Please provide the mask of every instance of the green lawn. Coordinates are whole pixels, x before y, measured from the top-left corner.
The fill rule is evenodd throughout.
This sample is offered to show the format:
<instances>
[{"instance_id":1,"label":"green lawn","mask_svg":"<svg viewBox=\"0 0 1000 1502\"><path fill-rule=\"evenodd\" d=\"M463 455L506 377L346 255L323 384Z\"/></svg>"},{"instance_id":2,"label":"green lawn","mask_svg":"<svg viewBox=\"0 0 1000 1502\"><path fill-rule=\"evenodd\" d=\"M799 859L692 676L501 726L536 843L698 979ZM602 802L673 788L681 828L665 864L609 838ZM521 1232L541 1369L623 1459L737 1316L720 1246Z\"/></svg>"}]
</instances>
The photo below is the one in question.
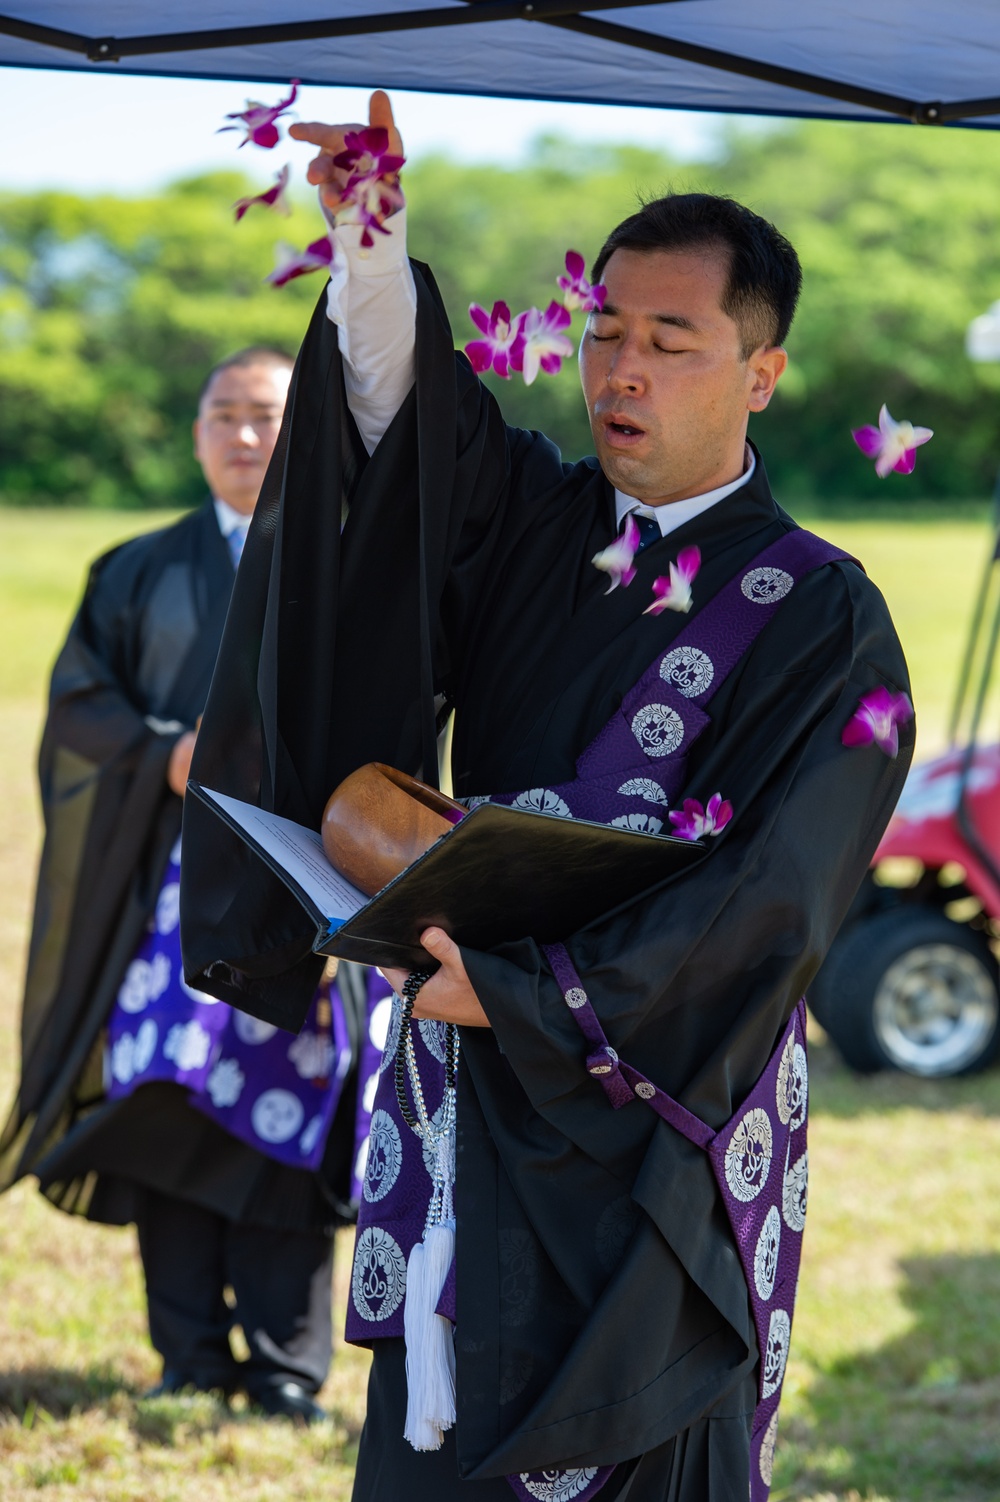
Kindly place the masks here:
<instances>
[{"instance_id":1,"label":"green lawn","mask_svg":"<svg viewBox=\"0 0 1000 1502\"><path fill-rule=\"evenodd\" d=\"M930 1084L893 1076L862 1080L848 1076L820 1035L813 1045L812 1201L773 1496L798 1502L994 1502L1000 1495L1000 1071L966 1081ZM341 1348L323 1399L335 1417L330 1425L307 1434L220 1410L207 1400L143 1402L137 1396L158 1374L144 1334L140 1276L131 1233L77 1223L53 1211L26 1185L0 1203L0 1495L5 1499L93 1499L102 1502L314 1502L346 1502L364 1399L365 1356ZM16 1015L38 829L31 763L49 665L92 555L155 520L122 513L0 512L0 670L2 823L0 830L0 1099L5 1105L13 1080ZM987 544L985 526L971 521L902 523L852 521L816 527L860 557L889 600L910 661L924 754L940 745L965 623ZM349 1246L343 1244L337 1261L341 1309Z\"/></svg>"}]
</instances>

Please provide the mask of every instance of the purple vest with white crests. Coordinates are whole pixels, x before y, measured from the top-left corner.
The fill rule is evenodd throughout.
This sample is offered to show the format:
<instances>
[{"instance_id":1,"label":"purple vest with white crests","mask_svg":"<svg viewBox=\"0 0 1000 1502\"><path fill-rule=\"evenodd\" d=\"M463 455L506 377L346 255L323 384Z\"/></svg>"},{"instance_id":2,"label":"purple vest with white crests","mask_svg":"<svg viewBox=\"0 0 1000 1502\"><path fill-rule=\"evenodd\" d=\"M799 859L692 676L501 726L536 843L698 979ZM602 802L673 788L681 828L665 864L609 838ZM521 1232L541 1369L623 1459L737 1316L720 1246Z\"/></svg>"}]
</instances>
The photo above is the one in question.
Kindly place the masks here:
<instances>
[{"instance_id":1,"label":"purple vest with white crests","mask_svg":"<svg viewBox=\"0 0 1000 1502\"><path fill-rule=\"evenodd\" d=\"M769 1491L780 1395L788 1349L805 1214L807 1086L804 1003L800 1002L765 1070L734 1118L716 1133L614 1053L563 944L544 947L549 963L587 1043L586 1067L616 1110L636 1101L644 1102L709 1155L731 1223L748 1288L761 1359L752 1441L751 1502L765 1502ZM819 566L850 556L809 533L797 529L762 552L691 618L666 652L659 654L576 763L577 777L566 783L469 801L471 806L487 801L657 833L666 823L665 810L685 787L690 749L710 721L704 707L752 646L798 580ZM357 1341L401 1334L407 1257L422 1234L431 1182L418 1140L398 1115L391 1066L398 1037L399 1003L396 999L376 1098L356 1247L346 1338ZM506 1478L521 1502L591 1502L615 1468L608 1466L527 1473ZM443 1094L443 1051L440 1024L420 1023L419 1063L429 1109L437 1107ZM449 1275L437 1310L454 1320L454 1277Z\"/></svg>"},{"instance_id":2,"label":"purple vest with white crests","mask_svg":"<svg viewBox=\"0 0 1000 1502\"><path fill-rule=\"evenodd\" d=\"M179 940L179 872L180 840L170 857L152 917L121 984L107 1027L107 1098L122 1099L142 1085L156 1081L179 1084L189 1092L189 1103L238 1139L288 1167L317 1170L353 1055L336 980L323 982L314 997L302 1031L294 1037L185 984ZM360 1180L380 1054L379 1044L388 1024L391 990L377 971L369 971L365 1032L358 1045L359 1089L354 1134L352 1195L360 1198Z\"/></svg>"}]
</instances>

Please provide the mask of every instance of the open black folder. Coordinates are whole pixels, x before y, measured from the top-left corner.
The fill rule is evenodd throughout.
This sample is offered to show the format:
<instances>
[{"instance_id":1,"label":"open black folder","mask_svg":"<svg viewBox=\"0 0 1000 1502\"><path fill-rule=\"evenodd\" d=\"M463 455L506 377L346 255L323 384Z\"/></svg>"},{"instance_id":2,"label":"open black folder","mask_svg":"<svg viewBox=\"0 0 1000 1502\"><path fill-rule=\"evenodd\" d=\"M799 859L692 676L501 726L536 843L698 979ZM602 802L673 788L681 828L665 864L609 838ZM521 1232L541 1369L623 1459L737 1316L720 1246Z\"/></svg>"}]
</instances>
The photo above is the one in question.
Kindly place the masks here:
<instances>
[{"instance_id":1,"label":"open black folder","mask_svg":"<svg viewBox=\"0 0 1000 1502\"><path fill-rule=\"evenodd\" d=\"M187 789L230 827L281 878L316 924L315 952L372 965L436 969L418 937L430 925L440 926L462 945L483 950L529 936L542 943L559 941L622 903L684 869L704 848L699 842L490 804L478 806L371 899L347 882L326 858L319 832L192 782Z\"/></svg>"}]
</instances>

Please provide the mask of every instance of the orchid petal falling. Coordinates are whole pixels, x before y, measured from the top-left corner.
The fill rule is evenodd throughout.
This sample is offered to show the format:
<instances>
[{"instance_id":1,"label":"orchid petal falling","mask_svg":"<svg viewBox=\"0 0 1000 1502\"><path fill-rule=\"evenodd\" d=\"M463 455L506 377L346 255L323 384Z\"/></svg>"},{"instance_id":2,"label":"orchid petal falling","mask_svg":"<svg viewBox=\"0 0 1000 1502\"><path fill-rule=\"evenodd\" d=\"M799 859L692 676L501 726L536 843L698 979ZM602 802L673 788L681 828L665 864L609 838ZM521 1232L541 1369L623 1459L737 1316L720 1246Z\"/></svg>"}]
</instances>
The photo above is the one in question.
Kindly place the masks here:
<instances>
[{"instance_id":1,"label":"orchid petal falling","mask_svg":"<svg viewBox=\"0 0 1000 1502\"><path fill-rule=\"evenodd\" d=\"M895 422L884 403L880 410L878 427L867 425L851 432L855 442L867 457L875 460L876 473L883 479L892 471L908 474L915 468L915 452L917 447L928 442L933 435L933 429L915 426L908 421Z\"/></svg>"},{"instance_id":2,"label":"orchid petal falling","mask_svg":"<svg viewBox=\"0 0 1000 1502\"><path fill-rule=\"evenodd\" d=\"M240 121L243 125L228 125L220 128L219 133L244 128L245 137L239 144L240 148L250 142L266 149L272 149L280 140L280 132L274 122L293 105L297 97L299 83L297 79L291 81L289 95L274 106L268 106L256 101L248 100L246 109L241 112L230 112L224 117L228 120Z\"/></svg>"},{"instance_id":3,"label":"orchid petal falling","mask_svg":"<svg viewBox=\"0 0 1000 1502\"><path fill-rule=\"evenodd\" d=\"M500 378L509 379L511 374L510 359L511 348L518 333L518 320L512 320L509 307L505 302L496 301L490 314L477 304L472 304L469 309L470 318L484 337L466 343L465 352L476 373L483 373L491 368Z\"/></svg>"},{"instance_id":4,"label":"orchid petal falling","mask_svg":"<svg viewBox=\"0 0 1000 1502\"><path fill-rule=\"evenodd\" d=\"M256 205L274 209L287 216L291 213L287 192L291 169L287 163L278 174L273 187L257 195L238 200L234 207L236 222L240 221L252 206Z\"/></svg>"},{"instance_id":5,"label":"orchid petal falling","mask_svg":"<svg viewBox=\"0 0 1000 1502\"><path fill-rule=\"evenodd\" d=\"M369 250L374 245L373 232L388 234L384 221L402 205L403 199L395 177L406 161L402 155L390 152L388 131L383 127L370 127L360 131L345 133L345 149L333 159L334 165L347 172L348 177L341 194L341 202L335 217L339 220L358 222L362 227L361 247Z\"/></svg>"},{"instance_id":6,"label":"orchid petal falling","mask_svg":"<svg viewBox=\"0 0 1000 1502\"><path fill-rule=\"evenodd\" d=\"M671 811L668 817L674 828L674 834L685 839L692 840L719 835L733 817L733 807L729 801L723 801L721 794L716 793L709 800L707 808L695 799L684 799L681 811Z\"/></svg>"},{"instance_id":7,"label":"orchid petal falling","mask_svg":"<svg viewBox=\"0 0 1000 1502\"><path fill-rule=\"evenodd\" d=\"M699 572L701 564L701 556L699 547L689 547L681 550L676 561L669 564L669 575L656 578L653 583L654 602L643 613L657 615L668 609L682 613L688 613L692 605L692 582Z\"/></svg>"},{"instance_id":8,"label":"orchid petal falling","mask_svg":"<svg viewBox=\"0 0 1000 1502\"><path fill-rule=\"evenodd\" d=\"M566 274L557 277L557 284L563 293L563 306L571 312L578 310L588 313L602 310L606 298L607 290L603 284L591 285L585 274L585 264L583 256L570 249L565 258Z\"/></svg>"},{"instance_id":9,"label":"orchid petal falling","mask_svg":"<svg viewBox=\"0 0 1000 1502\"><path fill-rule=\"evenodd\" d=\"M593 557L592 562L595 567L609 574L611 582L606 594L610 594L620 584L627 588L634 578L636 573L634 558L640 543L640 531L634 516L629 515L622 533L605 549Z\"/></svg>"},{"instance_id":10,"label":"orchid petal falling","mask_svg":"<svg viewBox=\"0 0 1000 1502\"><path fill-rule=\"evenodd\" d=\"M861 696L856 710L844 728L841 739L844 746L853 747L874 744L890 758L897 756L899 745L898 727L913 718L913 709L910 699L904 692L894 693L881 686Z\"/></svg>"},{"instance_id":11,"label":"orchid petal falling","mask_svg":"<svg viewBox=\"0 0 1000 1502\"><path fill-rule=\"evenodd\" d=\"M314 271L330 268L335 251L329 236L324 236L309 245L304 251L300 252L287 245L281 244L277 247L278 263L274 271L265 280L275 287L281 287L291 280Z\"/></svg>"},{"instance_id":12,"label":"orchid petal falling","mask_svg":"<svg viewBox=\"0 0 1000 1502\"><path fill-rule=\"evenodd\" d=\"M572 357L575 349L571 341L562 331L571 324L571 312L553 299L544 313L533 307L518 316L517 333L511 348L510 363L511 369L522 373L526 385L532 385L540 370L548 374L558 374L563 359Z\"/></svg>"}]
</instances>

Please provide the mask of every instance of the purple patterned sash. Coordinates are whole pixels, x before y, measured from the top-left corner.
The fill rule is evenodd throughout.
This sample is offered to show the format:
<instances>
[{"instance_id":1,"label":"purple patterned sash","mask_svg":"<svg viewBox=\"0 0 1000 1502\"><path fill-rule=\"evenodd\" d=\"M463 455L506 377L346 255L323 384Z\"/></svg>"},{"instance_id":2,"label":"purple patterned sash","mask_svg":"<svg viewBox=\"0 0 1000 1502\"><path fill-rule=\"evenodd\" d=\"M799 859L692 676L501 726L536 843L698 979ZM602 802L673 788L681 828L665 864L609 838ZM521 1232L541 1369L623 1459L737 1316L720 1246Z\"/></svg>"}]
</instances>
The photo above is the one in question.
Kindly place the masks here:
<instances>
[{"instance_id":1,"label":"purple patterned sash","mask_svg":"<svg viewBox=\"0 0 1000 1502\"><path fill-rule=\"evenodd\" d=\"M544 951L589 1046L586 1065L616 1110L639 1098L709 1154L733 1227L747 1280L761 1352L760 1397L754 1420L752 1502L766 1502L804 1225L806 1166L805 1144L806 1084L804 1006L800 1003L774 1056L734 1120L717 1134L615 1054L563 945L545 947ZM709 722L706 705L738 665L799 580L818 566L850 556L809 532L789 532L751 561L689 620L667 651L659 654L623 700L621 706L577 760L575 779L558 785L469 800L470 806L487 801L657 833L663 828L666 807L684 787L690 749ZM422 1233L431 1181L398 1111L388 1063L394 1055L399 1013L397 998L377 1096L367 1180L359 1221L347 1339L367 1340L401 1332L407 1254ZM616 1468L604 1466L526 1473L506 1478L520 1502L592 1502ZM429 1101L443 1094L443 1057L424 1035L421 1022L421 1074ZM454 1319L453 1277L446 1284L437 1311Z\"/></svg>"},{"instance_id":2,"label":"purple patterned sash","mask_svg":"<svg viewBox=\"0 0 1000 1502\"><path fill-rule=\"evenodd\" d=\"M576 778L566 783L473 801L487 801L657 833L663 826L662 810L673 802L684 783L686 762L692 747L709 722L705 706L747 652L799 580L820 565L850 556L807 531L797 530L782 537L729 582L691 618L666 652L658 655L623 700L621 706L576 761Z\"/></svg>"},{"instance_id":3,"label":"purple patterned sash","mask_svg":"<svg viewBox=\"0 0 1000 1502\"><path fill-rule=\"evenodd\" d=\"M352 1051L337 982L324 981L315 994L303 1030L295 1037L185 985L179 937L179 840L172 852L151 921L127 969L108 1022L107 1056L108 1098L123 1098L144 1084L159 1080L179 1084L189 1092L190 1103L233 1135L265 1155L291 1167L316 1170L321 1163L346 1074L352 1063ZM391 988L375 970L367 976L366 1031L358 1047L359 1083L355 1126L353 1194L360 1198L359 1167L363 1162L380 1053L369 1036L381 1005L387 1027Z\"/></svg>"},{"instance_id":4,"label":"purple patterned sash","mask_svg":"<svg viewBox=\"0 0 1000 1502\"><path fill-rule=\"evenodd\" d=\"M645 1102L677 1131L708 1153L731 1226L748 1288L760 1354L758 1394L751 1439L751 1502L767 1502L771 1480L781 1392L788 1354L806 1211L808 1172L806 1133L808 1093L805 1001L800 1001L762 1075L735 1115L717 1133L618 1056L609 1043L565 947L558 945L544 948L564 998L590 1047L585 1065L617 1111L637 1099Z\"/></svg>"}]
</instances>

